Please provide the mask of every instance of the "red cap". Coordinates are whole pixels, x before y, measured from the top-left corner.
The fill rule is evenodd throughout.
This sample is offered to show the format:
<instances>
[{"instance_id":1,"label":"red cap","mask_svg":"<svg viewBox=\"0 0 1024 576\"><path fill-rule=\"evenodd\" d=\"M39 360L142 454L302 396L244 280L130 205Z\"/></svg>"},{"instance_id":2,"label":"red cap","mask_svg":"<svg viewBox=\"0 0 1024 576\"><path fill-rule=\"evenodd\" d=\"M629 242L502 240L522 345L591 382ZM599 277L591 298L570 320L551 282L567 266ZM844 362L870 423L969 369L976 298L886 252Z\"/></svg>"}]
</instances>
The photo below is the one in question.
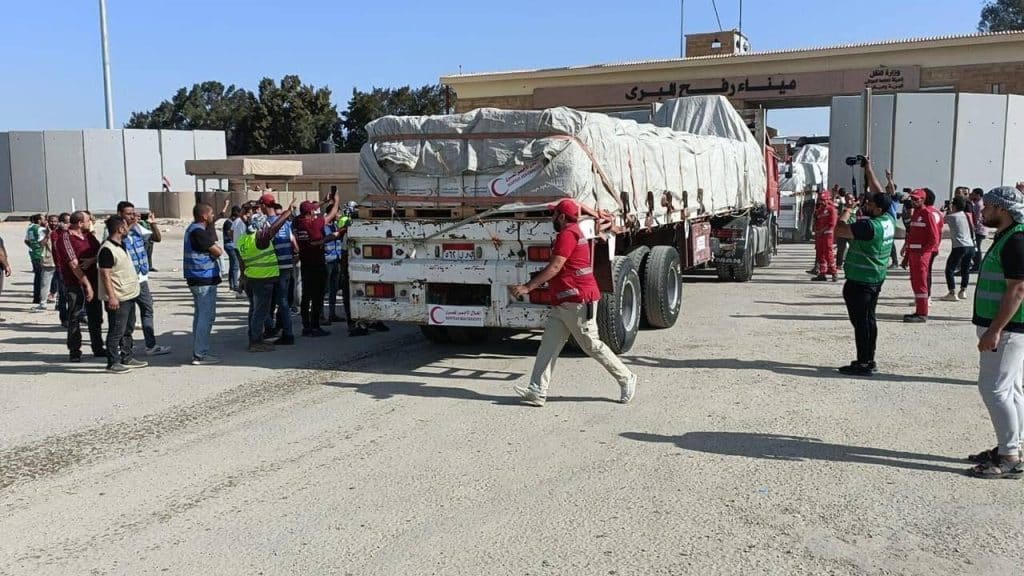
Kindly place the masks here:
<instances>
[{"instance_id":1,"label":"red cap","mask_svg":"<svg viewBox=\"0 0 1024 576\"><path fill-rule=\"evenodd\" d=\"M559 201L554 208L554 212L557 214L564 214L569 220L574 222L579 219L581 211L579 204L575 201L571 199L564 199Z\"/></svg>"},{"instance_id":2,"label":"red cap","mask_svg":"<svg viewBox=\"0 0 1024 576\"><path fill-rule=\"evenodd\" d=\"M300 213L305 214L311 213L315 211L317 206L316 202L311 201L303 201L300 205Z\"/></svg>"},{"instance_id":3,"label":"red cap","mask_svg":"<svg viewBox=\"0 0 1024 576\"><path fill-rule=\"evenodd\" d=\"M909 193L909 198L916 200L925 200L927 195L924 189L916 189Z\"/></svg>"},{"instance_id":4,"label":"red cap","mask_svg":"<svg viewBox=\"0 0 1024 576\"><path fill-rule=\"evenodd\" d=\"M264 194L260 197L259 201L260 205L271 206L277 203L274 195L267 193L269 194Z\"/></svg>"},{"instance_id":5,"label":"red cap","mask_svg":"<svg viewBox=\"0 0 1024 576\"><path fill-rule=\"evenodd\" d=\"M819 192L819 199L823 201L831 201L832 199L832 195L830 191L826 189L824 189Z\"/></svg>"}]
</instances>

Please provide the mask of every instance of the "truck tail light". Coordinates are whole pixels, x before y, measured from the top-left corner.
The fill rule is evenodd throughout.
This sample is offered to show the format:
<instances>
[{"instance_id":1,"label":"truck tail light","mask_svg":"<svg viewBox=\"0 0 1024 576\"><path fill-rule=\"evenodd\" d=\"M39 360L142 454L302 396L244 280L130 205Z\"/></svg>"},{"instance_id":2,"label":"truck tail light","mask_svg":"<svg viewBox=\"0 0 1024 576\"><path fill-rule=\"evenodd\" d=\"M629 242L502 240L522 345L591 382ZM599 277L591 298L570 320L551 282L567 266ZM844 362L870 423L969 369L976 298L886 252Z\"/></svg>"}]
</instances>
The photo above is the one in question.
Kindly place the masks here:
<instances>
[{"instance_id":1,"label":"truck tail light","mask_svg":"<svg viewBox=\"0 0 1024 576\"><path fill-rule=\"evenodd\" d=\"M393 247L390 245L364 245L362 248L362 257L365 259L391 259L393 256Z\"/></svg>"},{"instance_id":2,"label":"truck tail light","mask_svg":"<svg viewBox=\"0 0 1024 576\"><path fill-rule=\"evenodd\" d=\"M545 262L550 261L551 251L550 247L542 246L530 246L527 250L528 261Z\"/></svg>"},{"instance_id":3,"label":"truck tail light","mask_svg":"<svg viewBox=\"0 0 1024 576\"><path fill-rule=\"evenodd\" d=\"M395 289L393 284L377 283L366 284L365 293L368 298L385 299L393 299L395 296Z\"/></svg>"}]
</instances>

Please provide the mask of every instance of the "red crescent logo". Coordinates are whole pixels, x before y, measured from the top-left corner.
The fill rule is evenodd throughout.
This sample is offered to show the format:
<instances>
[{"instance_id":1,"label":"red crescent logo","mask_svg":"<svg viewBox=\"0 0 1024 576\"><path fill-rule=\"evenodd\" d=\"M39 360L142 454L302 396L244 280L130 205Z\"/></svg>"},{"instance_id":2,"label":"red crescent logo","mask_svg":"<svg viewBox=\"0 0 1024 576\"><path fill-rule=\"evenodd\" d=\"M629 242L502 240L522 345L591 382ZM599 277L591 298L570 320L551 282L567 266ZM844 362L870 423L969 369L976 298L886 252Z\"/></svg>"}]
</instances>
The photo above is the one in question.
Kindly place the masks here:
<instances>
[{"instance_id":1,"label":"red crescent logo","mask_svg":"<svg viewBox=\"0 0 1024 576\"><path fill-rule=\"evenodd\" d=\"M446 319L446 315L444 310L441 306L436 306L430 309L429 313L431 321L435 324L443 324ZM437 317L440 316L440 319Z\"/></svg>"}]
</instances>

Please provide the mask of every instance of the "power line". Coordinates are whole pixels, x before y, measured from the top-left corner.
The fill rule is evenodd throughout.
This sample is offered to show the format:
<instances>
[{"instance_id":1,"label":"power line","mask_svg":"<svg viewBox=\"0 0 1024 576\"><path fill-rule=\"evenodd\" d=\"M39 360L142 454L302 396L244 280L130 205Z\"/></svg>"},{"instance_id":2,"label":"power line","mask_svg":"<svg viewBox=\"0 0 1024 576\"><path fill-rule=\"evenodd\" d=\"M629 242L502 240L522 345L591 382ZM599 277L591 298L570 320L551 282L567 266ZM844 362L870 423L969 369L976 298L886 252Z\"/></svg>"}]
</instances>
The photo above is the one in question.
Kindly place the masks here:
<instances>
[{"instance_id":1,"label":"power line","mask_svg":"<svg viewBox=\"0 0 1024 576\"><path fill-rule=\"evenodd\" d=\"M716 0L712 0L712 3L719 28L720 31L724 30L723 29L720 18L719 13L717 6Z\"/></svg>"}]
</instances>

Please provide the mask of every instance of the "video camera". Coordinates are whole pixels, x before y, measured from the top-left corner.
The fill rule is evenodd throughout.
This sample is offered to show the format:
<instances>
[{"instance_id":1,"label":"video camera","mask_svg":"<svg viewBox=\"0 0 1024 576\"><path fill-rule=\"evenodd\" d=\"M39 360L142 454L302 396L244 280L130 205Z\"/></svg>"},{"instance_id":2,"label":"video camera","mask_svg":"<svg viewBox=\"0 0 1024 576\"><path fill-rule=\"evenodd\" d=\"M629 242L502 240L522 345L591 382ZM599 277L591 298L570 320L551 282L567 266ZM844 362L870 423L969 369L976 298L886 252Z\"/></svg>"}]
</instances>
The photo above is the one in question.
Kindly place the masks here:
<instances>
[{"instance_id":1,"label":"video camera","mask_svg":"<svg viewBox=\"0 0 1024 576\"><path fill-rule=\"evenodd\" d=\"M862 168L866 167L867 163L867 158L863 155L854 156L848 157L845 160L846 165L853 167L854 166L859 166Z\"/></svg>"}]
</instances>

